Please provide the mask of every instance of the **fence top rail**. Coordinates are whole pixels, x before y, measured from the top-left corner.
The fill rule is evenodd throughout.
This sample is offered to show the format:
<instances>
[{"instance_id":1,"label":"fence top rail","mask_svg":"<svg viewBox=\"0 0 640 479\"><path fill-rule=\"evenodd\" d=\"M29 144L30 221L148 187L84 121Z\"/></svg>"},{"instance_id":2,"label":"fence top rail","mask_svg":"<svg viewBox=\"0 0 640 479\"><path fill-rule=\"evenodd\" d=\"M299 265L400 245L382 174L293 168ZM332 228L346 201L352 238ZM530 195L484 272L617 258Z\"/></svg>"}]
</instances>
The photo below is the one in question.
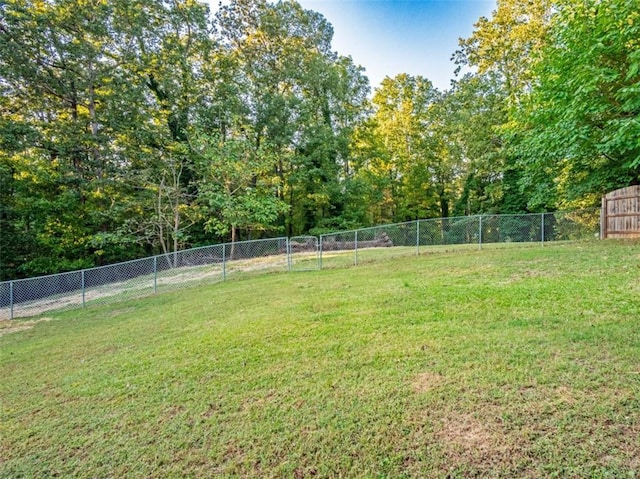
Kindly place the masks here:
<instances>
[{"instance_id":1,"label":"fence top rail","mask_svg":"<svg viewBox=\"0 0 640 479\"><path fill-rule=\"evenodd\" d=\"M4 281L0 282L0 286L7 285L14 283L18 283L31 281L36 280L40 280L57 276L77 274L81 274L83 270L72 270L74 271L63 272L31 277ZM139 261L137 260L131 260L134 261ZM118 264L123 264L121 263L115 263Z\"/></svg>"},{"instance_id":2,"label":"fence top rail","mask_svg":"<svg viewBox=\"0 0 640 479\"><path fill-rule=\"evenodd\" d=\"M421 222L428 222L448 220L467 220L478 219L476 218L483 216L487 216L485 215L465 215L461 216L455 216L445 217L433 218L429 218L418 220L416 221Z\"/></svg>"},{"instance_id":3,"label":"fence top rail","mask_svg":"<svg viewBox=\"0 0 640 479\"><path fill-rule=\"evenodd\" d=\"M410 225L416 223L416 219L415 220L397 223L383 224L375 226L361 228L350 230L346 230L333 233L328 233L320 235L321 237L332 236L349 233L353 233L357 232L375 230L386 228L397 227L401 226Z\"/></svg>"},{"instance_id":4,"label":"fence top rail","mask_svg":"<svg viewBox=\"0 0 640 479\"><path fill-rule=\"evenodd\" d=\"M386 224L370 227L360 229L360 231L374 230L378 229L382 229L388 227L396 227L409 226L414 224L418 222L420 220L413 220L409 221L390 224Z\"/></svg>"},{"instance_id":5,"label":"fence top rail","mask_svg":"<svg viewBox=\"0 0 640 479\"><path fill-rule=\"evenodd\" d=\"M252 240L238 241L234 243L230 242L225 243L194 248L192 249L197 249L208 248L218 246L229 246L234 245L254 243L261 242L268 242L285 241L289 239L286 237L277 237L275 238L268 238L258 239ZM183 251L189 251L188 249Z\"/></svg>"},{"instance_id":6,"label":"fence top rail","mask_svg":"<svg viewBox=\"0 0 640 479\"><path fill-rule=\"evenodd\" d=\"M409 225L420 222L438 220L444 218L432 218L430 219L426 219L412 220L403 222L383 224L375 226L354 229L348 230L343 230L331 233L326 233L319 235L320 238L334 236L343 234L354 233L362 231L366 231L387 228ZM444 219L452 219L457 217L448 217ZM467 218L465 217L458 217L461 218Z\"/></svg>"},{"instance_id":7,"label":"fence top rail","mask_svg":"<svg viewBox=\"0 0 640 479\"><path fill-rule=\"evenodd\" d=\"M286 241L288 237L279 237L275 238L267 238L252 240L248 240L232 242L223 243L201 246L178 251L169 253L164 253L142 259L157 258L164 258L172 256L176 254L182 254L206 249L215 248L220 248L240 245L245 244L249 244L261 242L269 242ZM120 264L119 262L114 264Z\"/></svg>"}]
</instances>

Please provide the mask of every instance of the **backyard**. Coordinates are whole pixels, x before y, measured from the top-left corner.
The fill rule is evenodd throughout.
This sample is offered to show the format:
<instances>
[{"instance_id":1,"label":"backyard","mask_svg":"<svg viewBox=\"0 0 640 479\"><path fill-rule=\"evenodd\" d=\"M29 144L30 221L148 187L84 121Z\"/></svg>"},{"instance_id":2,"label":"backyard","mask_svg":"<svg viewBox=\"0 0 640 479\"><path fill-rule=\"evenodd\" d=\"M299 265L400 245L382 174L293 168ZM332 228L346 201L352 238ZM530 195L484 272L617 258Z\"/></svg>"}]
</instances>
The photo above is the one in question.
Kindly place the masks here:
<instances>
[{"instance_id":1,"label":"backyard","mask_svg":"<svg viewBox=\"0 0 640 479\"><path fill-rule=\"evenodd\" d=\"M640 241L586 241L536 245L442 250L417 256L364 257L357 267L285 274L274 272L73 311L0 323L0 477L7 477L506 477L636 477L640 472Z\"/></svg>"}]
</instances>

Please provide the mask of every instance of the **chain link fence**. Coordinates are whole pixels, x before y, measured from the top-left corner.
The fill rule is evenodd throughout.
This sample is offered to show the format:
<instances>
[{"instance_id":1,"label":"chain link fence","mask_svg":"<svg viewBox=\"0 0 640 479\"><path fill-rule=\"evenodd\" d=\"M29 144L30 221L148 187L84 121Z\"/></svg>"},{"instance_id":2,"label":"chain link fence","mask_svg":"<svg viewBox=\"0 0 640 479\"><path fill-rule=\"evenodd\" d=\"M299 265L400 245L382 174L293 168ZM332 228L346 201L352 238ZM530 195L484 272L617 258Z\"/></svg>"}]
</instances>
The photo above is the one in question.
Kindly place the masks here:
<instances>
[{"instance_id":1,"label":"chain link fence","mask_svg":"<svg viewBox=\"0 0 640 479\"><path fill-rule=\"evenodd\" d=\"M484 215L430 219L337 233L322 235L320 239L321 264L323 268L349 266L377 259L409 254L418 254L422 251L431 251L475 248L479 249L489 244L524 243L538 243L592 239L599 236L599 208L579 211L512 215Z\"/></svg>"},{"instance_id":2,"label":"chain link fence","mask_svg":"<svg viewBox=\"0 0 640 479\"><path fill-rule=\"evenodd\" d=\"M104 304L200 284L223 281L232 276L257 274L273 271L285 271L289 270L286 238L277 238L203 247L85 270L0 283L0 320L41 315L47 311L71 309L91 305Z\"/></svg>"},{"instance_id":3,"label":"chain link fence","mask_svg":"<svg viewBox=\"0 0 640 479\"><path fill-rule=\"evenodd\" d=\"M323 235L318 238L308 236L247 241L196 248L158 256L79 271L0 283L0 319L36 316L46 312L108 303L194 285L224 281L231 276L235 277L282 271L304 271L326 268L344 267L389 257L446 249L480 248L489 244L524 243L538 243L592 239L599 236L599 209L577 211L519 215L488 215L421 220Z\"/></svg>"},{"instance_id":4,"label":"chain link fence","mask_svg":"<svg viewBox=\"0 0 640 479\"><path fill-rule=\"evenodd\" d=\"M297 236L289 239L288 250L289 271L310 271L319 269L319 247L318 238L313 236Z\"/></svg>"}]
</instances>

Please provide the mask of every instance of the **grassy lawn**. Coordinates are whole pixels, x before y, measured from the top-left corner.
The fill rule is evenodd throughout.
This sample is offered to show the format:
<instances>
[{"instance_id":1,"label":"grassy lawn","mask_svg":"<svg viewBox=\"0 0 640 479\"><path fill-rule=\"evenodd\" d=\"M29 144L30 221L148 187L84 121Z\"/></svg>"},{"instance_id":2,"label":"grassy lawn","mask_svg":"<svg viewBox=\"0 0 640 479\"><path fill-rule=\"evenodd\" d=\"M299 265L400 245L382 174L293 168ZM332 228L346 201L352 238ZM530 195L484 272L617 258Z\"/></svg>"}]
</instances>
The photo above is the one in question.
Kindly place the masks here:
<instances>
[{"instance_id":1,"label":"grassy lawn","mask_svg":"<svg viewBox=\"0 0 640 479\"><path fill-rule=\"evenodd\" d=\"M357 267L301 273L271 274L188 289L120 303L49 315L39 320L4 322L0 329L0 478L86 477L372 477L635 477L640 475L640 243L607 241L527 247L465 250L365 261Z\"/></svg>"}]
</instances>

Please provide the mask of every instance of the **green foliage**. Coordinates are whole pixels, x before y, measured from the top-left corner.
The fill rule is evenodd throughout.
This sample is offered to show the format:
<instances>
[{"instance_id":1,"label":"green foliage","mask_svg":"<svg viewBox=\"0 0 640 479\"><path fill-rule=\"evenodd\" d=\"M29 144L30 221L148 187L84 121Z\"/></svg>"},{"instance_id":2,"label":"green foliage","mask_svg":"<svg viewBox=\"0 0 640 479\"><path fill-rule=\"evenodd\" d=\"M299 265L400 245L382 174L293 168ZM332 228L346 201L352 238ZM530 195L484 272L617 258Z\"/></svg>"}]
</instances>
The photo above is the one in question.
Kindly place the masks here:
<instances>
[{"instance_id":1,"label":"green foliage","mask_svg":"<svg viewBox=\"0 0 640 479\"><path fill-rule=\"evenodd\" d=\"M275 160L274 169L279 179L278 198L289 205L288 211L280 216L278 224L289 234L305 233L325 221L346 214L347 202L346 192L353 176L349 166L351 129L359 118L364 107L368 85L360 69L354 66L349 58L340 57L331 51L332 28L319 13L304 10L294 2L272 4L237 0L219 10L217 17L221 27L220 34L222 42L233 56L237 70L235 77L242 86L242 105L237 117L228 123L226 134L239 136Z\"/></svg>"},{"instance_id":2,"label":"green foliage","mask_svg":"<svg viewBox=\"0 0 640 479\"><path fill-rule=\"evenodd\" d=\"M2 232L22 235L22 241L2 238L0 259L4 278L60 270L74 264L92 265L125 259L143 252L168 252L196 243L208 243L225 236L231 227L235 232L306 231L326 219L346 214L350 179L348 147L352 128L361 116L368 89L367 80L351 61L331 52L332 29L323 17L292 2L277 4L240 0L221 8L212 20L205 4L189 1L167 3L145 0L89 3L70 0L43 2L11 1L3 3L2 34L0 38L0 137L3 189ZM202 131L228 144L207 167L201 164L195 145ZM219 193L214 180L223 176L250 187L246 194ZM243 161L228 147L239 138L244 150L270 165ZM224 169L232 162L237 170Z\"/></svg>"},{"instance_id":3,"label":"green foliage","mask_svg":"<svg viewBox=\"0 0 640 479\"><path fill-rule=\"evenodd\" d=\"M138 244L133 233L125 238L123 224L144 222L145 211L154 209L141 201L152 197L138 192L153 187L147 181L139 182L140 170L149 171L158 166L158 159L171 140L179 139L181 133L173 127L186 110L168 95L168 84L181 79L180 98L184 97L190 66L182 63L181 75L165 78L160 66L170 68L185 59L187 46L176 47L178 37L188 40L195 49L196 24L205 29L202 5L191 2L177 5L173 11L156 2L99 2L95 5L75 1L37 2L8 1L3 6L3 33L0 37L0 108L3 114L0 129L1 159L11 173L2 177L15 193L10 216L2 225L29 239L24 246L4 243L1 258L3 272L8 258L17 263L6 272L12 277L53 272L80 265L87 266L140 255L142 247L123 249L122 245Z\"/></svg>"},{"instance_id":4,"label":"green foliage","mask_svg":"<svg viewBox=\"0 0 640 479\"><path fill-rule=\"evenodd\" d=\"M525 2L518 0L498 0L496 9L491 18L481 17L475 25L475 30L469 38L460 40L460 48L453 57L460 69L464 66L476 66L481 74L491 72L500 76L512 104L516 103L519 97L533 82L532 68L540 59L539 52L547 42L547 32L549 20L556 5L563 3L550 0L530 0Z\"/></svg>"},{"instance_id":5,"label":"green foliage","mask_svg":"<svg viewBox=\"0 0 640 479\"><path fill-rule=\"evenodd\" d=\"M205 207L205 228L221 236L231 232L232 240L237 240L236 233L239 228L251 231L267 231L273 228L278 217L286 212L288 206L276 196L279 184L278 177L274 174L275 162L272 156L263 149L256 150L247 138L229 138L225 139L200 135L192 142L192 147L198 156L197 165L202 183L199 187L199 199Z\"/></svg>"},{"instance_id":6,"label":"green foliage","mask_svg":"<svg viewBox=\"0 0 640 479\"><path fill-rule=\"evenodd\" d=\"M454 59L461 65L476 66L482 72L494 72L503 83L508 107L507 116L498 130L504 148L501 165L492 164L503 174L502 200L499 208L503 212L592 206L598 204L600 196L607 191L640 181L640 151L638 147L638 37L638 15L636 2L624 0L608 2L567 0L553 3L546 1L520 2L501 0L491 19L480 19L472 36L463 41Z\"/></svg>"},{"instance_id":7,"label":"green foliage","mask_svg":"<svg viewBox=\"0 0 640 479\"><path fill-rule=\"evenodd\" d=\"M519 147L528 174L527 183L534 191L533 203L547 205L546 191L556 191L557 202L566 204L590 198L595 203L600 195L608 191L640 181L639 109L640 77L637 52L640 47L640 18L635 1L616 0L611 2L566 2L554 17L550 33L552 41L542 52L543 61L535 71L538 81L518 116L521 126L521 143Z\"/></svg>"},{"instance_id":8,"label":"green foliage","mask_svg":"<svg viewBox=\"0 0 640 479\"><path fill-rule=\"evenodd\" d=\"M504 186L506 165L508 160L502 128L508 118L506 105L507 93L499 75L492 73L482 75L474 75L468 74L452 84L451 90L444 95L438 107L439 113L439 127L435 134L442 138L447 147L441 154L447 154L454 167L456 181L452 191L451 199L454 203L454 215L466 215L478 213L505 212L504 205L508 195Z\"/></svg>"},{"instance_id":9,"label":"green foliage","mask_svg":"<svg viewBox=\"0 0 640 479\"><path fill-rule=\"evenodd\" d=\"M0 277L6 279L101 264L228 239L286 233L291 236L421 218L480 213L507 213L593 206L605 191L640 182L640 45L639 14L635 0L498 1L492 17L479 19L471 36L462 40L453 58L460 68L478 69L454 82L448 91L438 92L427 78L402 74L385 80L372 96L363 69L332 50L333 29L325 18L293 1L231 0L211 15L206 4L191 0L155 1L7 0L0 5Z\"/></svg>"},{"instance_id":10,"label":"green foliage","mask_svg":"<svg viewBox=\"0 0 640 479\"><path fill-rule=\"evenodd\" d=\"M439 154L442 147L433 131L437 120L433 113L433 106L438 103L439 93L427 79L419 76L415 77L405 74L401 74L393 78L385 78L373 98L374 114L370 123L360 132L359 147L364 151L360 154L366 158L362 165L364 178L370 178L381 193L382 203L370 205L380 209L374 216L378 221L389 222L431 216L447 215L448 195L447 189L451 174L451 167L446 158Z\"/></svg>"}]
</instances>

